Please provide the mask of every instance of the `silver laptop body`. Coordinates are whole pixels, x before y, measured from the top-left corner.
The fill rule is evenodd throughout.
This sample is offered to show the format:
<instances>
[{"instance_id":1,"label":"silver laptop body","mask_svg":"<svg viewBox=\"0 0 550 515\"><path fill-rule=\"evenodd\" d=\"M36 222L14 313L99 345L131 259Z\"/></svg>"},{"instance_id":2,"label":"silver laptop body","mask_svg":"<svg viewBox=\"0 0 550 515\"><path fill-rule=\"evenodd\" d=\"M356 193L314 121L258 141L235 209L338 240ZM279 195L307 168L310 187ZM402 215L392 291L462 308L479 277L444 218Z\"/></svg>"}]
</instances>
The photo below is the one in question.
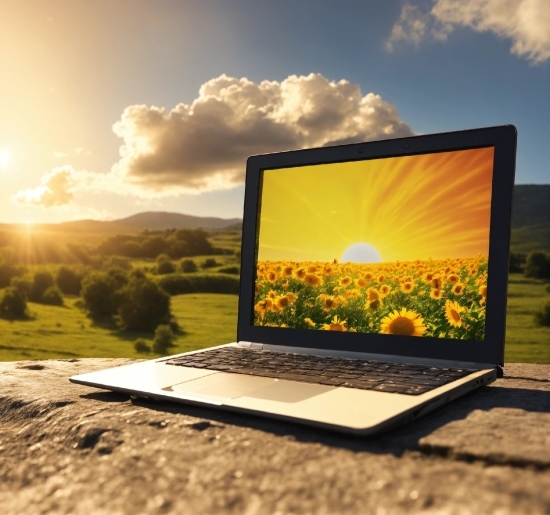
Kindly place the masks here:
<instances>
[{"instance_id":1,"label":"silver laptop body","mask_svg":"<svg viewBox=\"0 0 550 515\"><path fill-rule=\"evenodd\" d=\"M360 435L370 435L406 424L502 375L511 208L515 166L516 130L512 125L473 130L254 156L247 161L237 342L72 377L71 382L145 397L199 405L285 420ZM352 379L329 384L292 380L269 373L256 375L218 366L205 367L203 359L219 350L241 356L291 356L331 363L404 364L400 367L465 371L458 379L424 390L384 389L382 378L373 389L354 388Z\"/></svg>"}]
</instances>

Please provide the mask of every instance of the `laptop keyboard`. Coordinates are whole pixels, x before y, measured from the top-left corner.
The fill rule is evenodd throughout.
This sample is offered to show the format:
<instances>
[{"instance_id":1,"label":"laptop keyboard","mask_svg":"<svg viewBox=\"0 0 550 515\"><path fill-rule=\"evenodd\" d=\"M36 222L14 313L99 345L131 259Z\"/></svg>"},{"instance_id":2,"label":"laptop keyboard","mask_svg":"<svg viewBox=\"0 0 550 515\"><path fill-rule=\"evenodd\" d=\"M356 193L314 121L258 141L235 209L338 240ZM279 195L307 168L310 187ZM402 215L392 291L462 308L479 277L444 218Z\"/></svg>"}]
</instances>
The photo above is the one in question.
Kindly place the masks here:
<instances>
[{"instance_id":1,"label":"laptop keyboard","mask_svg":"<svg viewBox=\"0 0 550 515\"><path fill-rule=\"evenodd\" d=\"M419 395L473 373L474 369L446 368L412 364L342 358L228 347L198 353L169 359L163 362L168 365L189 367L274 378L309 383L413 395Z\"/></svg>"}]
</instances>

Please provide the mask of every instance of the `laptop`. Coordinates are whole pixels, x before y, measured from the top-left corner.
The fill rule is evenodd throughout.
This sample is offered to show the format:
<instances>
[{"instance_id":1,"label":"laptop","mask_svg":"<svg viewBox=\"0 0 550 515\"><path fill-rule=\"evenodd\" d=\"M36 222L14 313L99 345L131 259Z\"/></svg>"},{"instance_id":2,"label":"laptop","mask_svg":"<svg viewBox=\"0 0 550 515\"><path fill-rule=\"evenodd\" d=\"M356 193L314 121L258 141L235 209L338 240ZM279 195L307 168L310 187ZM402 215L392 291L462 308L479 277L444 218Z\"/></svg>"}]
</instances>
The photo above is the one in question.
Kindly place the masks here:
<instances>
[{"instance_id":1,"label":"laptop","mask_svg":"<svg viewBox=\"0 0 550 515\"><path fill-rule=\"evenodd\" d=\"M504 126L252 156L247 160L242 242L237 342L212 342L214 347L71 377L71 382L161 400L173 401L280 419L358 435L371 435L404 425L447 403L502 376L512 194L515 168L516 128Z\"/></svg>"}]
</instances>

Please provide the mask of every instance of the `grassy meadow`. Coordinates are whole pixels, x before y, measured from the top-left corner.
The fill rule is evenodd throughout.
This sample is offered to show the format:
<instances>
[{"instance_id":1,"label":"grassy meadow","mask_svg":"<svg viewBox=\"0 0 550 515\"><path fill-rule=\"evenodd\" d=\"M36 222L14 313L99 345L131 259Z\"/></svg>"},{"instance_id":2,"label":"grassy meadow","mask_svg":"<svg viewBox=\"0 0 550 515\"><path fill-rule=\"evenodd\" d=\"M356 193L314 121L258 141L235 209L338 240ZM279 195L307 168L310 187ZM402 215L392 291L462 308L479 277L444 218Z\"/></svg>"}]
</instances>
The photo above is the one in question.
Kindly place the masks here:
<instances>
[{"instance_id":1,"label":"grassy meadow","mask_svg":"<svg viewBox=\"0 0 550 515\"><path fill-rule=\"evenodd\" d=\"M66 306L60 307L29 303L31 319L20 321L11 321L0 319L0 333L2 337L0 344L0 361L7 361L33 359L67 359L81 357L129 357L142 358L156 355L138 354L132 346L136 338L144 338L150 345L154 337L151 333L129 332L98 325L93 322L75 305L79 298L66 298ZM235 341L238 297L234 295L220 294L189 294L173 296L171 300L172 311L178 323L183 330L177 337L175 344L170 353L177 353Z\"/></svg>"},{"instance_id":2,"label":"grassy meadow","mask_svg":"<svg viewBox=\"0 0 550 515\"><path fill-rule=\"evenodd\" d=\"M64 359L82 357L156 357L156 354L138 354L133 343L139 338L152 345L153 333L131 332L93 322L80 307L80 297L64 295L64 307L28 302L29 319L12 321L0 317L0 361L32 359ZM423 326L414 330L437 334L447 331L459 331L461 327L449 323L449 313L445 311L445 302L434 293L435 286L427 281L431 270L417 270L403 272L385 271L388 291L381 289L382 282L375 289L383 294L376 299L352 269L341 274L330 292L324 291L308 300L314 307L303 305L311 311L303 316L311 319L319 330L326 322L327 306L334 301L339 309L339 322L346 320L350 329L352 319L345 313L356 303L364 313L367 301L372 305L371 314L375 316L377 301L388 306L395 301L395 310L403 300L410 302L407 310L418 312L423 317ZM181 329L176 335L175 346L168 352L176 353L234 341L236 334L238 296L225 293L176 293L171 296L172 313ZM535 326L533 315L550 296L546 291L544 281L527 278L520 274L510 274L505 362L550 363L550 328ZM240 258L241 231L219 231L210 234L208 238L214 248L225 249L225 253L195 255L191 258L197 265L196 272L182 274L179 268L182 259L174 259L176 274L159 275L156 270L158 263L154 258L103 258L107 266L117 266L117 260L122 260L160 282L172 278L199 279L210 276L237 281ZM80 255L69 248L69 262L84 269L97 266L93 263L79 265L78 256L86 254L85 244L97 245L106 234L70 233L59 232L54 239L50 233L19 231L16 239L9 239L10 233L5 233L0 247L15 256L27 255L28 261L14 260L15 264L23 263L29 275L41 270L47 270L55 277L63 261L51 262L49 256L63 256L52 243L57 242L59 248L71 241L84 249ZM455 283L447 281L442 291L457 302L463 295L470 295L479 306L479 315L483 314L482 291L485 263L467 263ZM273 289L276 299L284 295L283 282L270 284L267 268L265 281L258 292L256 304L264 299ZM284 323L282 309L264 312L260 323ZM331 281L323 276L323 284L308 286L313 291L312 286L326 289ZM370 320L380 329L392 321ZM451 292L457 286L464 285L464 292ZM367 321L360 329L367 332L371 329ZM214 259L216 264L204 267L205 261ZM339 283L346 277L350 277L350 285ZM359 299L354 294L365 289L365 294ZM459 311L457 315L466 317L472 314ZM22 252L29 249L34 251L29 255ZM342 290L334 295L334 286ZM434 312L429 311L430 306L437 306Z\"/></svg>"}]
</instances>

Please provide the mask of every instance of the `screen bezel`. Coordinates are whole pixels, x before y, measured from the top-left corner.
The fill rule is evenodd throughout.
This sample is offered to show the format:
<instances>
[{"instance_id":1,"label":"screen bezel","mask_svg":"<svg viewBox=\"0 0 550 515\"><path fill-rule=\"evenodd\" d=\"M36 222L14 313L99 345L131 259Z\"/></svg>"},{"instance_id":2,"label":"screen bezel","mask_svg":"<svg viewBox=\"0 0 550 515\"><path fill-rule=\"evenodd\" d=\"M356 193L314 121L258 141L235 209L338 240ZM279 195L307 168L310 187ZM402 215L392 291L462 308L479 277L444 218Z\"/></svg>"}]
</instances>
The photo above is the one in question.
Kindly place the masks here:
<instances>
[{"instance_id":1,"label":"screen bezel","mask_svg":"<svg viewBox=\"0 0 550 515\"><path fill-rule=\"evenodd\" d=\"M241 257L241 275L237 340L284 346L346 351L503 365L512 198L514 181L517 132L513 125L505 126L336 146L252 156L247 160ZM253 325L253 312L256 259L256 242L259 226L261 179L263 170L352 161L471 149L494 146L494 163L491 202L488 283L488 295L486 309L485 339L481 341L461 340L362 333L339 332L258 326Z\"/></svg>"}]
</instances>

